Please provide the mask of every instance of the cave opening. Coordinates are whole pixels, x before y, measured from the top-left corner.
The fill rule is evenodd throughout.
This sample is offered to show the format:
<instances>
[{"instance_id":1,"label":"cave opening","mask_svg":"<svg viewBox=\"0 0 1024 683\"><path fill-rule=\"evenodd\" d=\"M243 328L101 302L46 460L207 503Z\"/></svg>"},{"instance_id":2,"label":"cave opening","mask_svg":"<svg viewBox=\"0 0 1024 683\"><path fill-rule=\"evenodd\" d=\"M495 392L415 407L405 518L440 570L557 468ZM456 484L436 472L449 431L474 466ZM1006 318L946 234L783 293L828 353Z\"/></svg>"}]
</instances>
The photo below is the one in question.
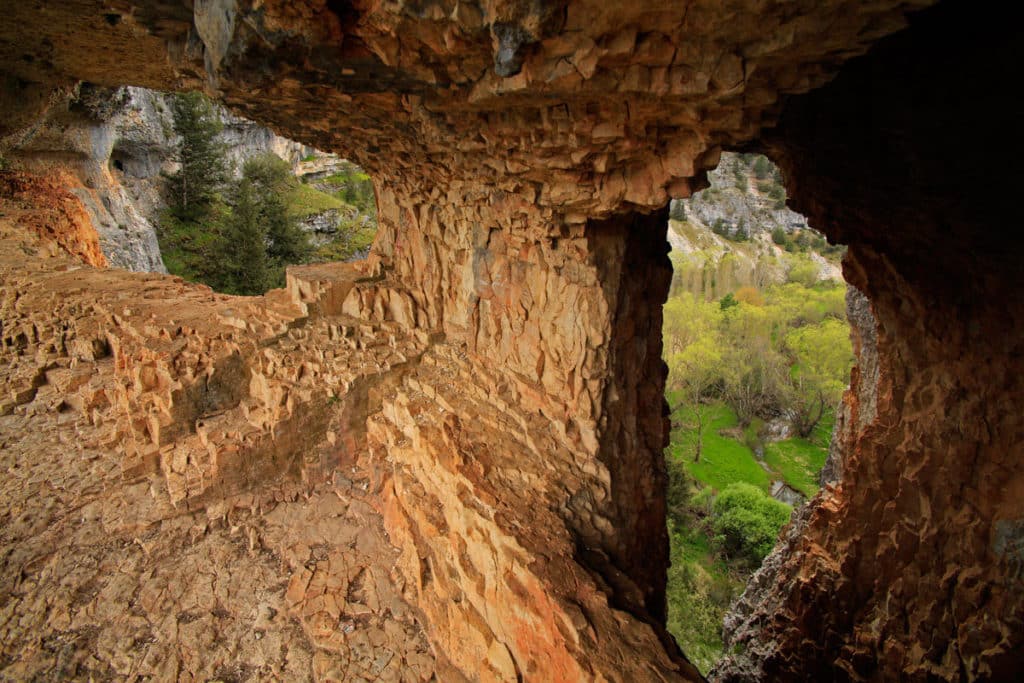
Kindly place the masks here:
<instances>
[{"instance_id":1,"label":"cave opening","mask_svg":"<svg viewBox=\"0 0 1024 683\"><path fill-rule=\"evenodd\" d=\"M286 271L291 266L365 259L377 232L377 203L374 181L366 171L341 155L327 153L278 136L268 129L233 114L198 92L173 95L144 92L135 99L156 99L155 105L146 108L163 130L165 139L147 142L159 171L148 173L161 199L155 210L160 249L169 272L229 294L258 295L285 285ZM116 166L124 155L116 149L111 161Z\"/></svg>"},{"instance_id":2,"label":"cave opening","mask_svg":"<svg viewBox=\"0 0 1024 683\"><path fill-rule=\"evenodd\" d=\"M295 37L274 53L270 43L192 30L129 53L162 55L169 44L183 75L202 72L195 60L196 34L211 54L228 58L202 61L225 96L270 120L287 121L311 141L358 119L352 131L382 168L390 160L382 210L381 269L363 283L368 302L359 315L368 338L385 341L382 323L398 323L425 347L426 361L413 363L372 424L377 445L402 463L389 519L404 554L406 579L435 629L431 637L463 672L485 663L509 681L524 675L645 680L627 667L684 671L651 640L662 619L666 544L661 439L668 424L658 409L664 404L661 311L669 286L663 218L645 212L665 203L662 181L642 134L678 135L680 121L698 129L681 143L693 167L674 165L678 179L698 177L711 150L691 150L687 142L754 146L778 162L789 184L794 204L835 240L849 244L845 275L868 296L877 317L873 374L866 365L852 375L838 486L802 511L744 598L723 645L734 665L719 680L1011 680L1020 666L1024 479L1021 478L1021 233L1017 228L1019 107L1008 97L1005 68L1020 61L1019 25L1003 7L980 12L963 2L944 2L904 23L908 2L837 15L828 3L794 10L791 17L807 28L791 44L764 45L775 7L736 12L716 37L735 48L706 79L689 79L704 60L689 59L675 35L697 35L681 20L624 4L608 29L588 19L585 48L614 51L541 86L529 84L527 68L513 85L522 95L503 97L497 84L472 80L473 107L429 108L414 97L435 88L441 70L419 71L417 93L337 92L293 61L301 42L311 53L335 54L309 17L270 17L287 21L263 24L238 3L239 36L278 26ZM715 264L681 269L672 299L684 294L713 321L772 306L763 286L739 285L735 271ZM669 468L669 478L692 477L688 464L709 465L711 434L755 449L761 428L714 426L681 443L683 467ZM693 584L728 595L694 554L717 545L713 492L702 494L709 533L682 549ZM472 67L490 64L490 53L458 40L458 32L430 40L431 53ZM694 117L666 106L628 106L671 85L712 87L692 95ZM710 221L717 242L733 256L752 241L749 224ZM562 105L596 90L595 99L621 99L624 115ZM609 179L600 201L575 196L581 179ZM749 427L776 418L779 408L744 406ZM572 556L563 527L594 549L593 560ZM515 110L524 102L555 102L541 109L543 126ZM348 22L356 45L384 23ZM516 149L494 177L479 160ZM783 362L774 368L781 382L803 373L800 363ZM154 68L138 76L155 84L182 83ZM335 109L308 128L300 118L305 112ZM460 138L420 154L416 142ZM60 51L85 52L80 42L50 41ZM417 25L409 12L403 37L413 46ZM211 330L234 334L222 317L209 316ZM790 330L754 337L786 345ZM679 422L701 422L702 399ZM557 160L529 155L533 149L567 152ZM617 160L601 152L615 142L620 152L636 152ZM718 627L716 615L692 610L693 617ZM559 40L548 54L568 65ZM343 20L353 3L331 3ZM837 65L875 44L865 59ZM362 329L332 330L331 342ZM787 236L766 239L784 253ZM478 22L469 10L453 20Z\"/></svg>"},{"instance_id":3,"label":"cave opening","mask_svg":"<svg viewBox=\"0 0 1024 683\"><path fill-rule=\"evenodd\" d=\"M668 368L666 388L671 433L665 457L669 478L667 509L671 563L667 580L668 627L688 656L706 675L722 653L721 629L724 616L773 546L792 512L817 494L854 360L847 309L863 297L844 283L841 262L846 248L829 243L802 215L788 209L781 170L763 154L724 152L716 169L708 173L709 188L670 204L667 233L673 276L663 314L663 357Z\"/></svg>"}]
</instances>

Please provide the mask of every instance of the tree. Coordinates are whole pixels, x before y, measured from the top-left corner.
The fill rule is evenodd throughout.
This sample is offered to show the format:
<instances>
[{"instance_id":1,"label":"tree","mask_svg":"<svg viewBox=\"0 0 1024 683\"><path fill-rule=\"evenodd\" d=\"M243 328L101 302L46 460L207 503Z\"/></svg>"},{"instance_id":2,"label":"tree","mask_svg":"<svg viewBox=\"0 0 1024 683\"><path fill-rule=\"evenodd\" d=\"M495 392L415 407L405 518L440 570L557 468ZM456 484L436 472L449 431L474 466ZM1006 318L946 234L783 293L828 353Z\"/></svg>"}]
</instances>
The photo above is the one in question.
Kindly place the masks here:
<instances>
[{"instance_id":1,"label":"tree","mask_svg":"<svg viewBox=\"0 0 1024 683\"><path fill-rule=\"evenodd\" d=\"M744 286L736 290L734 297L736 301L753 306L761 307L765 305L765 301L764 297L756 287L750 286Z\"/></svg>"},{"instance_id":2,"label":"tree","mask_svg":"<svg viewBox=\"0 0 1024 683\"><path fill-rule=\"evenodd\" d=\"M794 362L790 373L794 427L802 438L809 436L826 411L837 404L849 380L849 369L853 361L852 350L848 325L838 319L829 317L817 324L800 327L789 331L785 337L785 343L793 358Z\"/></svg>"},{"instance_id":3,"label":"tree","mask_svg":"<svg viewBox=\"0 0 1024 683\"><path fill-rule=\"evenodd\" d=\"M171 209L178 218L196 221L208 215L215 199L228 177L228 167L223 143L218 139L223 127L212 103L201 93L192 92L174 96L172 110L175 131L180 138L176 158L180 165L178 171L168 177Z\"/></svg>"},{"instance_id":4,"label":"tree","mask_svg":"<svg viewBox=\"0 0 1024 683\"><path fill-rule=\"evenodd\" d=\"M667 362L669 369L669 388L678 393L679 399L675 405L671 407L673 413L687 406L695 421L695 440L694 462L699 462L702 453L704 428L707 421L707 410L706 399L711 389L721 383L725 368L723 356L719 348L714 335L707 335L690 344L681 351L669 355Z\"/></svg>"},{"instance_id":5,"label":"tree","mask_svg":"<svg viewBox=\"0 0 1024 683\"><path fill-rule=\"evenodd\" d=\"M256 295L264 293L270 285L270 265L267 255L264 230L261 224L260 209L253 181L243 177L236 186L232 194L232 211L225 224L223 247L224 264L226 272L224 291L235 294Z\"/></svg>"},{"instance_id":6,"label":"tree","mask_svg":"<svg viewBox=\"0 0 1024 683\"><path fill-rule=\"evenodd\" d=\"M698 300L692 293L683 292L665 305L663 333L667 343L665 357L669 370L667 387L675 402L670 408L673 415L682 408L688 408L695 422L696 439L694 457L695 462L699 461L702 453L703 437L708 407L705 402L711 390L722 383L727 370L722 353L722 344L717 327L715 306Z\"/></svg>"},{"instance_id":7,"label":"tree","mask_svg":"<svg viewBox=\"0 0 1024 683\"><path fill-rule=\"evenodd\" d=\"M226 273L222 289L232 293L249 295L262 294L270 288L283 285L285 266L306 261L312 250L308 237L288 211L286 198L296 182L287 163L270 153L248 159L243 168L242 177L233 186L229 196L230 214L224 221L223 238L221 242L222 259Z\"/></svg>"},{"instance_id":8,"label":"tree","mask_svg":"<svg viewBox=\"0 0 1024 683\"><path fill-rule=\"evenodd\" d=\"M791 507L772 498L753 485L743 482L738 482L729 485L717 496L712 507L713 527L716 543L729 558L743 561L754 567L758 566L773 547L781 529L789 519Z\"/></svg>"},{"instance_id":9,"label":"tree","mask_svg":"<svg viewBox=\"0 0 1024 683\"><path fill-rule=\"evenodd\" d=\"M734 299L735 305L723 310L721 329L724 360L729 369L724 388L724 395L740 421L745 427L756 416L778 412L784 396L783 390L788 364L784 356L779 352L774 331L777 324L775 308L767 306L761 307L740 303Z\"/></svg>"},{"instance_id":10,"label":"tree","mask_svg":"<svg viewBox=\"0 0 1024 683\"><path fill-rule=\"evenodd\" d=\"M288 164L271 152L247 160L243 168L243 179L251 183L256 194L257 213L265 231L266 239L266 252L272 266L282 273L275 273L274 284L278 284L285 266L305 261L313 251L307 233L300 228L297 220L289 214L285 198L297 183Z\"/></svg>"}]
</instances>

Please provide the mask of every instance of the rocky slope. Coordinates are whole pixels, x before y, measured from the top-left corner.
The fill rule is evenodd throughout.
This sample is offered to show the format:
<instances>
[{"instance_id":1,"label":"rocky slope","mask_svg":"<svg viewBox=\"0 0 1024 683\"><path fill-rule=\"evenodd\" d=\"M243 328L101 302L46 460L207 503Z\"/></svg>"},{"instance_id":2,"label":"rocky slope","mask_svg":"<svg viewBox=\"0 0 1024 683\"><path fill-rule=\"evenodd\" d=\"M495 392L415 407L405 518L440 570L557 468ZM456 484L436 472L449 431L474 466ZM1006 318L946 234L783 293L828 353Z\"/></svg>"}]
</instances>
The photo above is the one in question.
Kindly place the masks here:
<instances>
[{"instance_id":1,"label":"rocky slope","mask_svg":"<svg viewBox=\"0 0 1024 683\"><path fill-rule=\"evenodd\" d=\"M361 452L380 482L372 497L400 554L396 566L435 653L472 678L503 680L694 680L700 678L664 635L665 525L660 313L670 281L665 234L668 201L702 188L723 147L761 146L780 162L793 204L834 241L850 245L844 272L869 298L878 322L879 387L876 417L844 438L843 480L810 503L804 528L774 578L749 648L766 680L903 680L1010 679L1021 652L1022 407L1020 265L1015 151L993 161L991 150L1014 145L1019 109L1007 88L1004 65L1021 61L1012 7L942 3L889 1L620 3L432 0L387 3L84 1L10 4L0 31L0 140L21 134L58 93L77 81L171 89L203 87L237 111L309 144L353 158L377 179L381 229L367 262L356 270L296 272L289 300L226 300L186 287L187 305L146 304L146 289L172 287L172 280L124 280L92 293L94 269L60 270L24 258L4 321L30 318L7 343L25 374L10 381L22 403L41 385L48 350L81 349L75 369L92 370L108 347L122 375L109 388L122 409L107 452L186 507L214 509L238 483L258 487L262 473L284 470L298 431L330 455ZM332 428L286 429L279 423L316 398L353 408ZM301 611L318 617L325 638L346 633L321 587L335 586L326 576ZM93 656L104 649L54 622L51 643ZM19 666L42 651L30 635L13 641L3 666ZM325 317L291 330L278 306L300 304ZM43 560L24 563L14 574L23 584L51 577ZM252 372L246 395L220 391L233 368ZM59 516L79 509L50 490L42 494ZM382 353L348 367L351 348ZM135 321L93 347L119 320ZM34 270L61 273L33 282Z\"/></svg>"},{"instance_id":2,"label":"rocky slope","mask_svg":"<svg viewBox=\"0 0 1024 683\"><path fill-rule=\"evenodd\" d=\"M165 204L163 196L164 175L174 171L177 144L169 95L138 87L98 88L82 84L74 93L54 104L46 118L19 137L5 153L9 163L25 170L50 173L62 171L71 191L80 199L100 235L100 244L111 265L134 271L167 272L161 258L155 227ZM299 170L302 160L311 156L326 159L320 163L327 169L336 156L319 154L304 145L282 137L267 128L217 108L224 129L221 134L230 167L239 175L246 159L265 153L273 153ZM338 215L315 213L302 220L307 230L315 233L336 231Z\"/></svg>"},{"instance_id":3,"label":"rocky slope","mask_svg":"<svg viewBox=\"0 0 1024 683\"><path fill-rule=\"evenodd\" d=\"M811 236L818 237L804 217L782 205L784 193L778 168L763 156L724 153L719 166L707 174L710 187L686 199L672 200L667 238L672 250L670 257L673 263L673 288L680 287L708 300L717 299L746 285L761 289L773 283L784 283L795 267L799 268L805 258L816 272L805 276L822 280L842 280L837 253L822 254L811 243ZM777 243L780 230L789 249ZM793 239L800 239L800 247L794 247Z\"/></svg>"}]
</instances>

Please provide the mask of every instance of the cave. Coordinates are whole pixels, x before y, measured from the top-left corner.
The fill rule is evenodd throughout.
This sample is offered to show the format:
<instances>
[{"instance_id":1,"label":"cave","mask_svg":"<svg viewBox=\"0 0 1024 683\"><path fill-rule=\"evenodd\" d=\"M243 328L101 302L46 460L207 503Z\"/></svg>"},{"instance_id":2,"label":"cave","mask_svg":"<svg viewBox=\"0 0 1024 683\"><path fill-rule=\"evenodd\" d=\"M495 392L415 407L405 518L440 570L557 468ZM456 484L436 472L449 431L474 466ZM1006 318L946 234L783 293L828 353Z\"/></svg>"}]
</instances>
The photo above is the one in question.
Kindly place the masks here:
<instances>
[{"instance_id":1,"label":"cave","mask_svg":"<svg viewBox=\"0 0 1024 683\"><path fill-rule=\"evenodd\" d=\"M148 486L199 521L180 532L194 540L258 517L269 476L257 460L277 447L309 462L301 485L339 480L338 463L365 463L367 499L387 533L396 573L444 680L702 680L665 630L665 368L661 360L661 311L671 280L666 241L667 201L697 192L725 149L763 152L780 165L793 207L833 242L848 245L843 276L867 297L876 324L854 334L858 361L846 395L833 482L801 509L726 621L727 655L712 680L1013 680L1023 661L1024 488L1021 357L1022 238L1015 226L1019 107L1006 92L1006 67L1018 63L1022 44L1007 7L979 9L965 2L798 3L791 6L635 3L617 8L583 0L542 3L431 0L413 3L185 2L119 2L117 23L102 2L12 7L0 32L0 148L15 147L42 114L79 81L169 90L201 88L242 114L318 149L342 152L375 176L380 230L366 261L290 270L286 288L256 299L230 299L163 277L102 270L105 260L73 200L52 180L5 174L2 192L23 222L3 226L5 395L0 413L44 438L45 399L56 392L94 428L109 429L95 447L115 458L129 485ZM282 585L308 638L320 647L308 666L331 680L330 652L369 620L339 618L310 593L328 552L309 542ZM174 393L234 355L251 375L247 397L193 432L175 426ZM77 627L73 610L39 628L83 655L80 667L125 666L104 654L98 626ZM37 582L40 563L3 566L10 610ZM10 632L0 663L11 676L28 669L26 632ZM344 580L353 605L378 583L355 572ZM154 543L155 535L117 524L128 545ZM74 607L100 594L103 582L75 593ZM200 618L195 605L174 617L185 626ZM206 673L241 676L250 661ZM230 600L202 618L229 619ZM502 56L515 34L515 68ZM288 509L314 516L326 503ZM140 647L162 637L139 630Z\"/></svg>"}]
</instances>

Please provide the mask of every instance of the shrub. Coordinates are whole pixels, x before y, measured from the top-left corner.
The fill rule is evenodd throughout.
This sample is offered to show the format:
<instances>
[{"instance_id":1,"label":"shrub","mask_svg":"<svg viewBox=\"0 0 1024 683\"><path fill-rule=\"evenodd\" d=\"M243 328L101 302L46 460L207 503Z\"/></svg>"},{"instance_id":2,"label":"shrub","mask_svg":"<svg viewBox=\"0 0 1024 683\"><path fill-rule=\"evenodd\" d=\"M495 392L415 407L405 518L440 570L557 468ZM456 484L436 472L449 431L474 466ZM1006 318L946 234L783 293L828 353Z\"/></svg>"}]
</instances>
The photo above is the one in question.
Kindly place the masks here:
<instances>
[{"instance_id":1,"label":"shrub","mask_svg":"<svg viewBox=\"0 0 1024 683\"><path fill-rule=\"evenodd\" d=\"M684 221L687 219L685 205L682 200L675 199L671 201L669 214L670 220L680 221Z\"/></svg>"},{"instance_id":2,"label":"shrub","mask_svg":"<svg viewBox=\"0 0 1024 683\"><path fill-rule=\"evenodd\" d=\"M712 507L714 539L723 553L731 559L747 563L752 566L759 565L775 544L779 532L789 519L791 508L787 505L775 500L758 488L748 483L738 482L727 486L717 497Z\"/></svg>"},{"instance_id":3,"label":"shrub","mask_svg":"<svg viewBox=\"0 0 1024 683\"><path fill-rule=\"evenodd\" d=\"M771 239L776 245L783 246L787 243L787 235L784 229L780 225L772 230L771 235Z\"/></svg>"},{"instance_id":4,"label":"shrub","mask_svg":"<svg viewBox=\"0 0 1024 683\"><path fill-rule=\"evenodd\" d=\"M761 155L759 155L756 159L753 165L753 169L755 174L758 179L764 179L768 177L771 172L771 165L767 158Z\"/></svg>"}]
</instances>

